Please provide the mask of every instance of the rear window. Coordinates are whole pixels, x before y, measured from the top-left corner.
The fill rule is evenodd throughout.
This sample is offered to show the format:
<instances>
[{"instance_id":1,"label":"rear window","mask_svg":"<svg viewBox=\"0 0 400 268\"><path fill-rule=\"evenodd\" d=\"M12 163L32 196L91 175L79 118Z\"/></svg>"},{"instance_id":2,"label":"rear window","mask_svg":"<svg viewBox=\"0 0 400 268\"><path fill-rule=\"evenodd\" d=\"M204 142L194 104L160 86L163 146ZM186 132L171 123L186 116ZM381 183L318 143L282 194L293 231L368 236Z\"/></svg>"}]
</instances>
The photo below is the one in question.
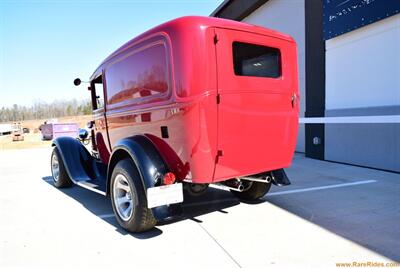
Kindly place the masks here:
<instances>
[{"instance_id":1,"label":"rear window","mask_svg":"<svg viewBox=\"0 0 400 268\"><path fill-rule=\"evenodd\" d=\"M249 76L260 77L277 78L281 76L281 66L280 53L279 49L258 45L247 43L237 42L233 42L233 55L234 71L235 75L240 76Z\"/></svg>"}]
</instances>

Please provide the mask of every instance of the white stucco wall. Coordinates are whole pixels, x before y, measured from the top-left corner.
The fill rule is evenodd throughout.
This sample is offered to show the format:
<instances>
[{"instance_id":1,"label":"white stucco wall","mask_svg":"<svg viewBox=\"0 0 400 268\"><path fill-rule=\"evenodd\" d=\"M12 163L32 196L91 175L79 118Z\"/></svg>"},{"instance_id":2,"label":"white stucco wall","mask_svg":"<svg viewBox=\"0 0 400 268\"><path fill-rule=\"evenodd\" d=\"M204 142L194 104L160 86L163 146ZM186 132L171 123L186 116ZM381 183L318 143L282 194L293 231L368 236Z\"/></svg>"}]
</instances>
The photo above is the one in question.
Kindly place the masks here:
<instances>
[{"instance_id":1,"label":"white stucco wall","mask_svg":"<svg viewBox=\"0 0 400 268\"><path fill-rule=\"evenodd\" d=\"M304 0L270 0L247 17L241 21L261 26L279 31L291 35L296 40L298 47L299 79L301 104L300 111L300 117L304 117L305 105L305 29ZM296 151L305 152L305 148L304 125L301 125L299 131L296 149Z\"/></svg>"},{"instance_id":2,"label":"white stucco wall","mask_svg":"<svg viewBox=\"0 0 400 268\"><path fill-rule=\"evenodd\" d=\"M398 14L326 41L326 110L383 106L400 105L400 14Z\"/></svg>"}]
</instances>

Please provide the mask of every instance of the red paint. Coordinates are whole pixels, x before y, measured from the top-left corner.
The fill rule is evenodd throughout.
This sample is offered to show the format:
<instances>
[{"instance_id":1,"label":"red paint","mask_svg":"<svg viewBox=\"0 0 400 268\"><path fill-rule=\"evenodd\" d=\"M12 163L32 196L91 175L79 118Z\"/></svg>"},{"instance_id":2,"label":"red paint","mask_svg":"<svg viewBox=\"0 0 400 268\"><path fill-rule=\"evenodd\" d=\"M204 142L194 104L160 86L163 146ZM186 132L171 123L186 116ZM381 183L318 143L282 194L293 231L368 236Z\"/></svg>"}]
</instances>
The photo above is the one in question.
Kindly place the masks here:
<instances>
[{"instance_id":1,"label":"red paint","mask_svg":"<svg viewBox=\"0 0 400 268\"><path fill-rule=\"evenodd\" d=\"M194 183L209 183L286 167L290 165L293 156L297 134L299 101L292 102L292 96L298 96L298 82L296 44L291 37L268 29L228 20L205 17L184 17L163 24L141 35L125 44L105 60L94 73L91 79L95 79L102 73L106 90L105 94L106 108L100 112L95 111L96 127L100 132L107 144L97 144L103 152L112 148L119 139L139 134L145 134L154 142L177 179L191 178ZM232 53L232 41L255 44L279 49L281 54L281 76L277 78L238 76L234 73ZM168 126L168 138L163 138L161 134L161 126ZM220 102L216 104L218 93ZM214 43L217 34L218 43Z\"/></svg>"}]
</instances>

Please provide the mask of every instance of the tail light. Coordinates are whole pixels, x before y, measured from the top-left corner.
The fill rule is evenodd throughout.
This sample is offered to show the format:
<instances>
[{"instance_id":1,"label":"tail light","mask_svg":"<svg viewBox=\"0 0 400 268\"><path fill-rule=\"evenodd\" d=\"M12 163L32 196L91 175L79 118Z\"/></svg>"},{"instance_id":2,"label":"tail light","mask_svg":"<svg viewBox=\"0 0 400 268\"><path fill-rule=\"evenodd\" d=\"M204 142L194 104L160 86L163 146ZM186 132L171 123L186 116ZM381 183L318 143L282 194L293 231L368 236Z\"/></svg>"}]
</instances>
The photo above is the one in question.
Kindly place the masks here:
<instances>
[{"instance_id":1,"label":"tail light","mask_svg":"<svg viewBox=\"0 0 400 268\"><path fill-rule=\"evenodd\" d=\"M171 172L169 172L165 174L163 178L163 184L165 185L169 185L174 183L176 179L175 175Z\"/></svg>"}]
</instances>

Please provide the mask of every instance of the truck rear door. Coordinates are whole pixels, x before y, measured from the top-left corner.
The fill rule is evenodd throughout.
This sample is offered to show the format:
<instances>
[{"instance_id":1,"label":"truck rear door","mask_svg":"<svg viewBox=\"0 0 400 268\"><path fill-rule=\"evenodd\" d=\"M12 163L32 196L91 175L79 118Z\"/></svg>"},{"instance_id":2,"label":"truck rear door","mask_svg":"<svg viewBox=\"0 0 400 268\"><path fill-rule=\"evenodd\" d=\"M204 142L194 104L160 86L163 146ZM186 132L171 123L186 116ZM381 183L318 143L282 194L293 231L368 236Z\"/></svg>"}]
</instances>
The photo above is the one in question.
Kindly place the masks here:
<instances>
[{"instance_id":1,"label":"truck rear door","mask_svg":"<svg viewBox=\"0 0 400 268\"><path fill-rule=\"evenodd\" d=\"M235 30L222 29L216 28L216 40L218 83L218 139L217 144L218 153L214 176L214 181L246 175L250 175L284 167L290 164L293 154L297 135L298 121L298 105L296 101L298 94L296 46L294 42L274 37Z\"/></svg>"}]
</instances>

